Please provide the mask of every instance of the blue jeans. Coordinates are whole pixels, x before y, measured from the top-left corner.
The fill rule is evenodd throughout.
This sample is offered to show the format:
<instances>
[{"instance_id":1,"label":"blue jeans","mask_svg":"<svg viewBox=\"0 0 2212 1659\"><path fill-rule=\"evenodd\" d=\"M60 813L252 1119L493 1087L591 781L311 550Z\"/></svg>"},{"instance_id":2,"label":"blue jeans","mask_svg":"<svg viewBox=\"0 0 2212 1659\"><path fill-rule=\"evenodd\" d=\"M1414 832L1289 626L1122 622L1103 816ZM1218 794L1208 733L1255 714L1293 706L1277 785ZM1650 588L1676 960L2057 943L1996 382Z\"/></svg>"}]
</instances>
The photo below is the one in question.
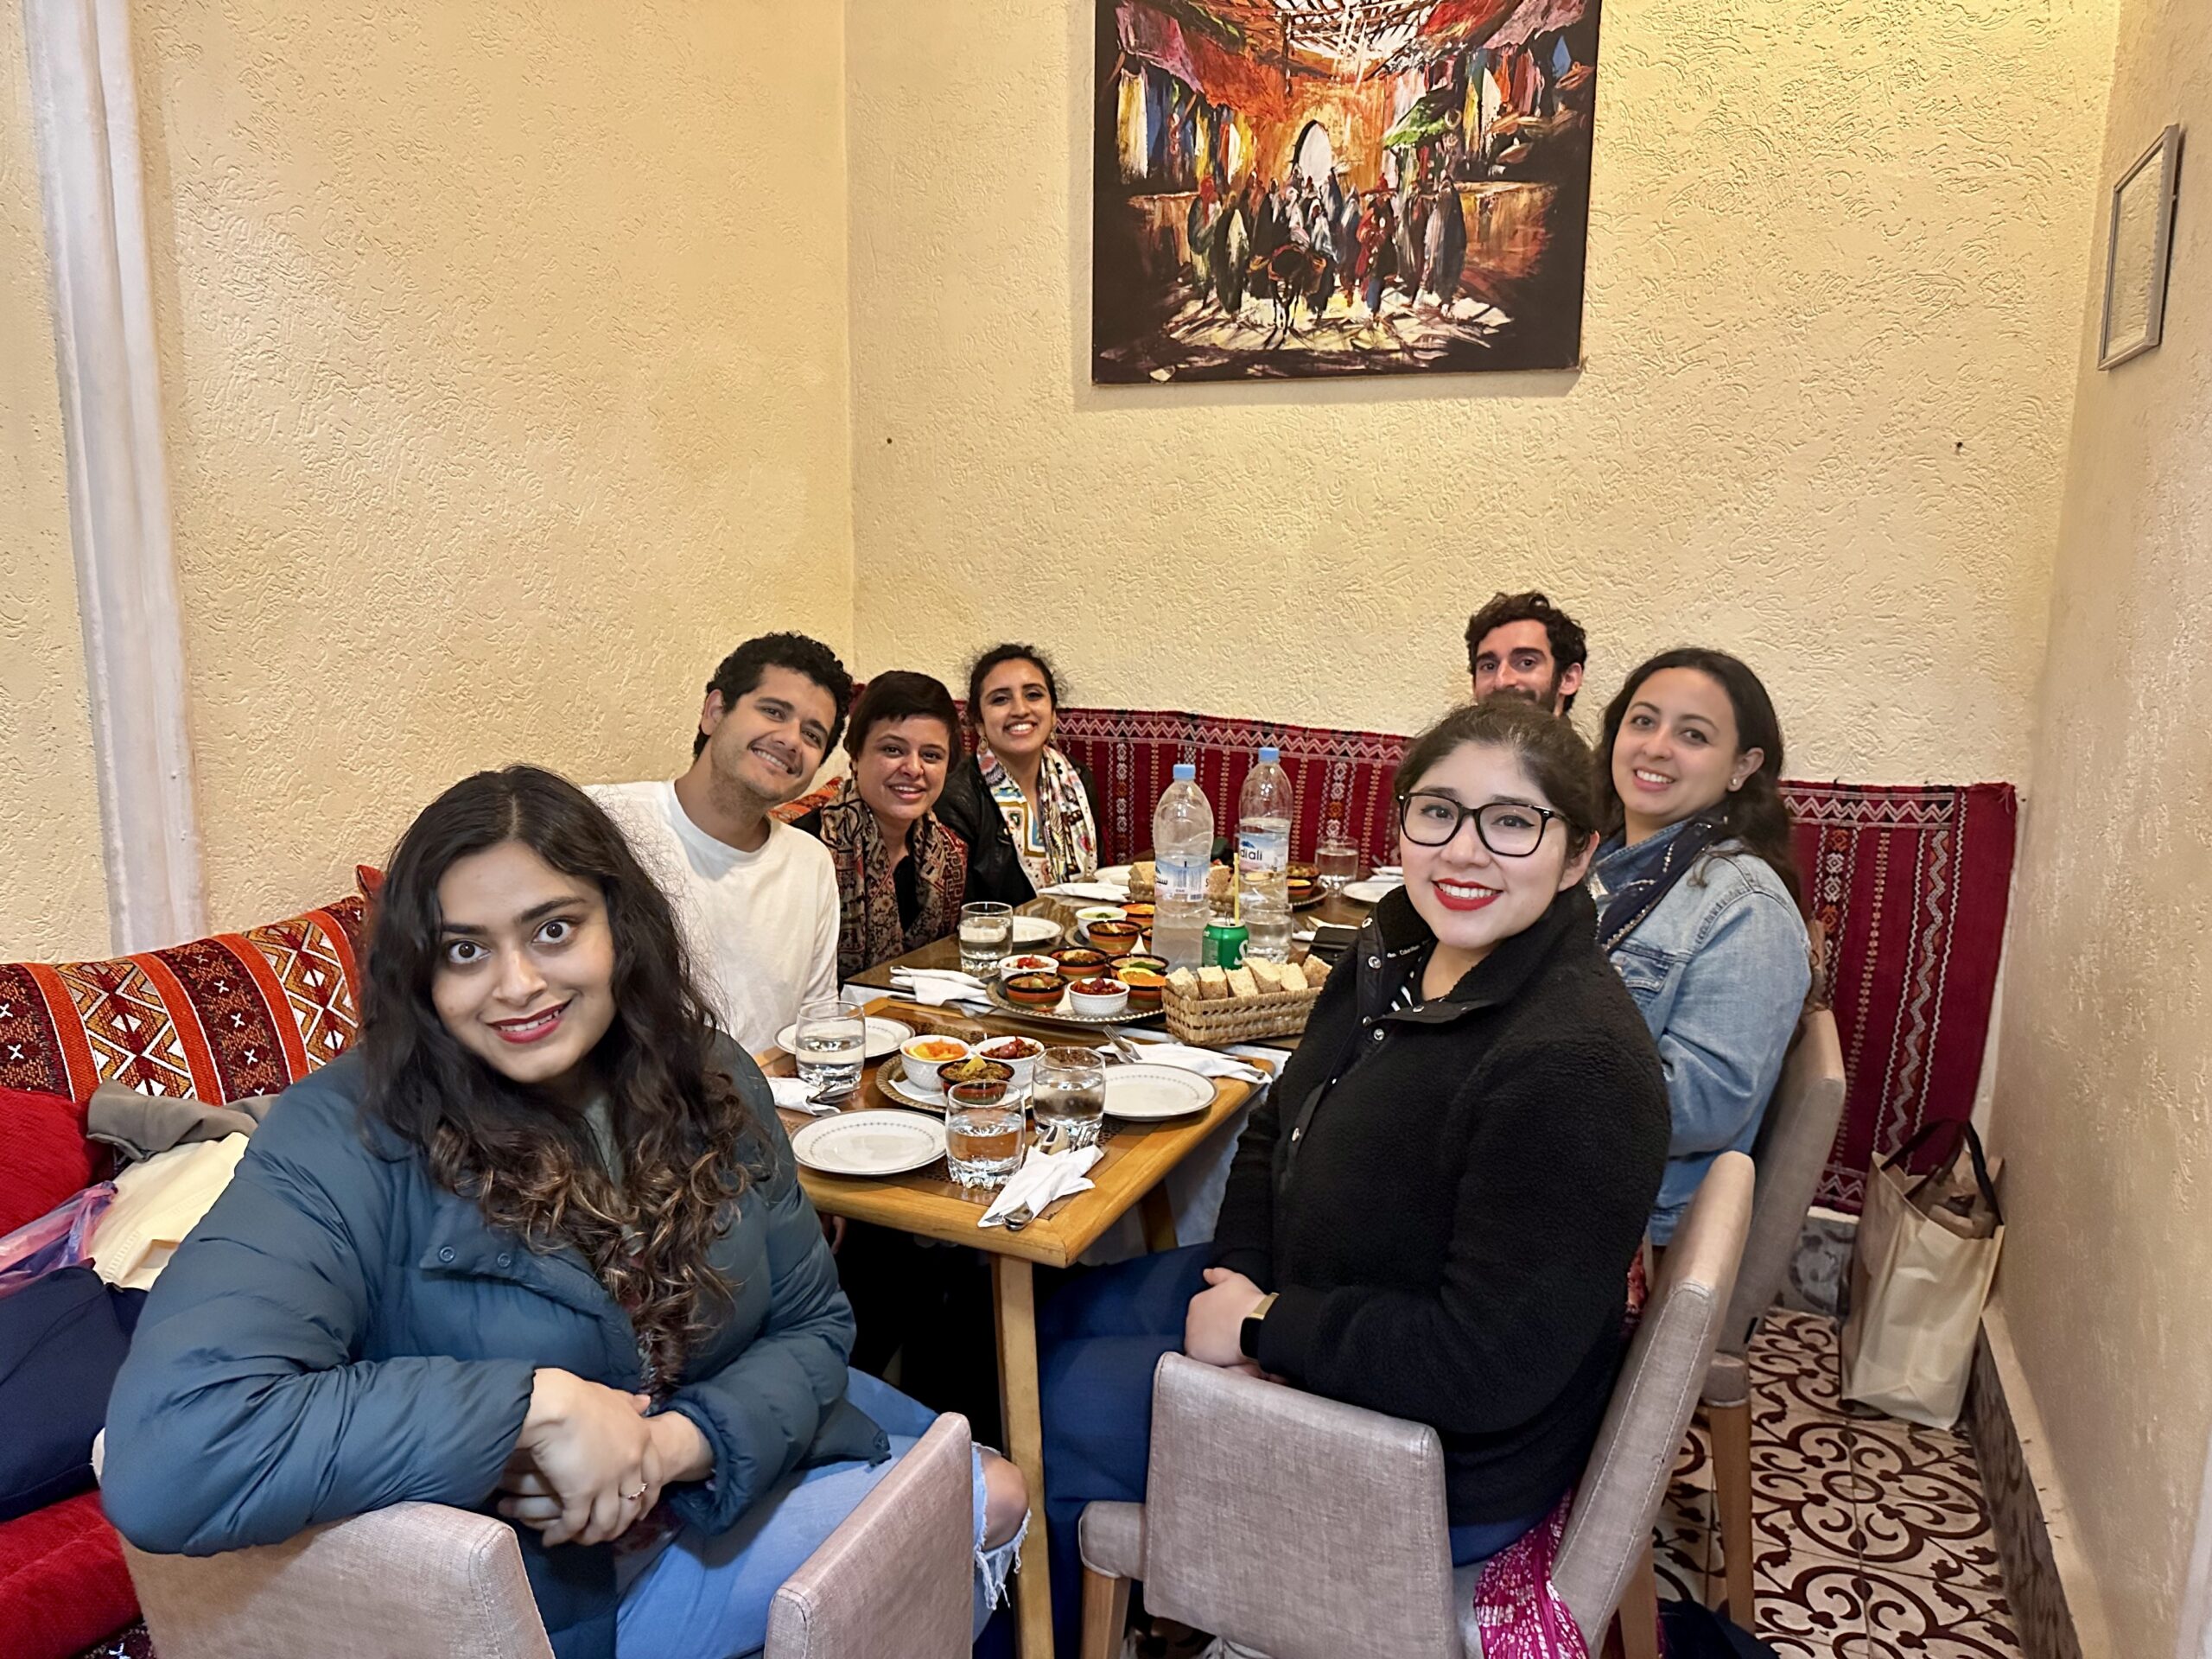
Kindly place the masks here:
<instances>
[{"instance_id":1,"label":"blue jeans","mask_svg":"<svg viewBox=\"0 0 2212 1659\"><path fill-rule=\"evenodd\" d=\"M1038 1320L1048 1537L1058 1652L1076 1652L1080 1623L1080 1562L1076 1524L1084 1505L1092 1501L1142 1502L1146 1492L1154 1373L1162 1355L1181 1351L1187 1302L1205 1287L1202 1274L1214 1246L1200 1244L1141 1257L1096 1271L1068 1286L1046 1305ZM1505 1548L1542 1519L1549 1507L1516 1521L1450 1528L1453 1564L1459 1567L1483 1560Z\"/></svg>"},{"instance_id":2,"label":"blue jeans","mask_svg":"<svg viewBox=\"0 0 2212 1659\"><path fill-rule=\"evenodd\" d=\"M882 1463L839 1462L796 1471L770 1490L726 1532L710 1536L684 1527L654 1554L631 1558L617 1567L623 1588L617 1618L617 1659L731 1659L758 1652L765 1644L769 1605L777 1590L832 1533L934 1421L934 1413L870 1375L850 1371L847 1397L886 1431L893 1456ZM979 1452L973 1474L976 1538L976 1631L980 1634L1018 1554L1021 1537L991 1550L983 1548L984 1491Z\"/></svg>"}]
</instances>

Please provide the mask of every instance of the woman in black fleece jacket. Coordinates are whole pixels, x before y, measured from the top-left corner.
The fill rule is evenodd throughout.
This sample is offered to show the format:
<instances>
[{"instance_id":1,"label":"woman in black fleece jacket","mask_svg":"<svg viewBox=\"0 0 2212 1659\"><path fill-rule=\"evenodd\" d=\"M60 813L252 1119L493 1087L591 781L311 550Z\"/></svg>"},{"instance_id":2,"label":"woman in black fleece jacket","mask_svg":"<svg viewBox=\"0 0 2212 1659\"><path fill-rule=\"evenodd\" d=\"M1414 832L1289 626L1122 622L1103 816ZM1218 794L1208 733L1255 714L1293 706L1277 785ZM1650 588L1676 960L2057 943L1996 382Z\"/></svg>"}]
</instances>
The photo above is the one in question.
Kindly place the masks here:
<instances>
[{"instance_id":1,"label":"woman in black fleece jacket","mask_svg":"<svg viewBox=\"0 0 2212 1659\"><path fill-rule=\"evenodd\" d=\"M1241 1137L1214 1243L1144 1258L1083 1279L1048 1306L1043 1322L1046 1483L1057 1609L1076 1605L1075 1519L1086 1501L1142 1497L1152 1369L1165 1351L1259 1371L1314 1393L1434 1426L1443 1440L1454 1560L1481 1560L1537 1523L1576 1478L1595 1437L1623 1352L1625 1284L1664 1166L1670 1123L1663 1077L1644 1022L1594 938L1592 904L1580 885L1595 836L1589 752L1564 721L1509 697L1458 710L1414 744L1398 773L1405 889L1383 899L1326 984L1298 1051Z\"/></svg>"}]
</instances>

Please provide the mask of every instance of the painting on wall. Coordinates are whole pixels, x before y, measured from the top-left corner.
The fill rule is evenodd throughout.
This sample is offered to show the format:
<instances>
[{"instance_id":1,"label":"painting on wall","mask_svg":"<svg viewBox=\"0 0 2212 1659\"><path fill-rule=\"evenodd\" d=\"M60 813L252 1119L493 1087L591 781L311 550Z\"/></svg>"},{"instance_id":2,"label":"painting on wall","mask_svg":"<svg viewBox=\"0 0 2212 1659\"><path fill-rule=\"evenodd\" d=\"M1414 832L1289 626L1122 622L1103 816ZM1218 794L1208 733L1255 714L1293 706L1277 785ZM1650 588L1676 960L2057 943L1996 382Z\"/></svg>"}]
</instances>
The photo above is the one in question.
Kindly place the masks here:
<instances>
[{"instance_id":1,"label":"painting on wall","mask_svg":"<svg viewBox=\"0 0 2212 1659\"><path fill-rule=\"evenodd\" d=\"M1092 379L1104 384L1570 368L1580 362L1600 0L1096 0L1092 288Z\"/></svg>"}]
</instances>

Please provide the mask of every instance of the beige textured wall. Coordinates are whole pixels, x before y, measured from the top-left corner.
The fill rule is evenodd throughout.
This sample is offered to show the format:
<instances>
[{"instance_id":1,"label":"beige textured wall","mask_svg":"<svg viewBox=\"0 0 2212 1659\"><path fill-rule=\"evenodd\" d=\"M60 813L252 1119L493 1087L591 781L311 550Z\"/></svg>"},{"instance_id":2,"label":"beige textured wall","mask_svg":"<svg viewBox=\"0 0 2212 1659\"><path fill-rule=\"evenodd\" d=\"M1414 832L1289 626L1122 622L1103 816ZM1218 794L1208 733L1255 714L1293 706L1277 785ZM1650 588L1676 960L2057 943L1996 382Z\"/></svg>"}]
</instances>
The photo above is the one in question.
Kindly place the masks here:
<instances>
[{"instance_id":1,"label":"beige textured wall","mask_svg":"<svg viewBox=\"0 0 2212 1659\"><path fill-rule=\"evenodd\" d=\"M2163 1659L2171 1653L2212 1420L2212 1332L2204 1290L2212 1275L2212 743L2204 716L2212 673L2212 173L2203 145L2212 138L2212 19L2200 0L2126 0L2100 178L2113 181L2170 120L2190 127L2163 346L2113 372L2094 369L2096 298L2088 304L2036 743L2037 798L2026 820L1997 1077L1994 1128L2007 1158L2008 1243L1999 1290L2085 1556L2101 1586L2115 1654ZM2100 238L2088 285L2101 291L2103 254Z\"/></svg>"},{"instance_id":2,"label":"beige textured wall","mask_svg":"<svg viewBox=\"0 0 2212 1659\"><path fill-rule=\"evenodd\" d=\"M849 28L856 639L862 664L950 671L991 635L1033 635L1057 650L1076 700L1162 704L1405 730L1465 692L1465 617L1497 587L1546 586L1595 636L1591 713L1642 654L1690 638L1738 648L1768 676L1783 714L1795 772L1867 779L2024 778L2048 589L2114 0L1932 5L1919 0L1607 0L1604 21L1585 371L1577 375L1246 388L1090 389L1087 376L1091 4L1020 0L965 30L906 0L852 0Z\"/></svg>"},{"instance_id":3,"label":"beige textured wall","mask_svg":"<svg viewBox=\"0 0 2212 1659\"><path fill-rule=\"evenodd\" d=\"M526 758L589 779L671 774L685 756L700 690L719 656L748 632L783 625L849 644L851 602L840 10L766 0L288 3L286 0L164 0L132 8L210 917L236 925L345 889L355 860L379 858L416 809L468 769Z\"/></svg>"},{"instance_id":4,"label":"beige textured wall","mask_svg":"<svg viewBox=\"0 0 2212 1659\"><path fill-rule=\"evenodd\" d=\"M98 807L68 517L65 455L20 0L0 0L0 960L99 954L109 944Z\"/></svg>"}]
</instances>

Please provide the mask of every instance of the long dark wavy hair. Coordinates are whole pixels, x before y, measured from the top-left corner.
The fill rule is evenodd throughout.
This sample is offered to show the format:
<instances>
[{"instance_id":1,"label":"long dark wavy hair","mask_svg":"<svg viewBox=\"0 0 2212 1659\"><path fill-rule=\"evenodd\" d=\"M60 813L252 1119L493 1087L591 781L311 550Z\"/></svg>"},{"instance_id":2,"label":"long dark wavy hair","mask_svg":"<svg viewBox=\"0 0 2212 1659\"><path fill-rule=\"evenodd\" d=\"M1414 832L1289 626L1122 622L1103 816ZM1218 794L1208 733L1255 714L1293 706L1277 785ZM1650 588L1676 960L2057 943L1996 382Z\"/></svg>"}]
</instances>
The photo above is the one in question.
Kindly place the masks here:
<instances>
[{"instance_id":1,"label":"long dark wavy hair","mask_svg":"<svg viewBox=\"0 0 2212 1659\"><path fill-rule=\"evenodd\" d=\"M486 1222L544 1253L573 1245L632 1319L658 1387L673 1388L690 1346L705 1333L730 1292L709 1261L725 1207L742 1195L757 1174L757 1131L731 1080L709 1061L710 1026L668 902L606 814L573 783L534 766L476 773L450 787L421 813L399 842L378 900L367 953L361 1047L368 1084L366 1110L422 1154L436 1183L477 1203ZM609 1091L612 1128L626 1164L619 1182L605 1167L582 1115L502 1076L461 1046L435 1010L431 984L442 957L438 884L455 861L511 841L529 848L558 872L595 885L605 904L613 948L613 1020L590 1058Z\"/></svg>"},{"instance_id":2,"label":"long dark wavy hair","mask_svg":"<svg viewBox=\"0 0 2212 1659\"><path fill-rule=\"evenodd\" d=\"M1595 770L1603 834L1610 836L1624 828L1624 809L1612 779L1612 753L1622 722L1642 683L1656 673L1669 669L1694 669L1717 682L1729 698L1736 722L1738 749L1762 749L1763 762L1738 789L1724 796L1719 807L1727 837L1739 842L1775 871L1802 912L1804 908L1803 891L1780 785L1784 761L1783 735L1770 696L1756 674L1740 659L1719 651L1686 646L1660 653L1637 667L1605 709Z\"/></svg>"}]
</instances>

